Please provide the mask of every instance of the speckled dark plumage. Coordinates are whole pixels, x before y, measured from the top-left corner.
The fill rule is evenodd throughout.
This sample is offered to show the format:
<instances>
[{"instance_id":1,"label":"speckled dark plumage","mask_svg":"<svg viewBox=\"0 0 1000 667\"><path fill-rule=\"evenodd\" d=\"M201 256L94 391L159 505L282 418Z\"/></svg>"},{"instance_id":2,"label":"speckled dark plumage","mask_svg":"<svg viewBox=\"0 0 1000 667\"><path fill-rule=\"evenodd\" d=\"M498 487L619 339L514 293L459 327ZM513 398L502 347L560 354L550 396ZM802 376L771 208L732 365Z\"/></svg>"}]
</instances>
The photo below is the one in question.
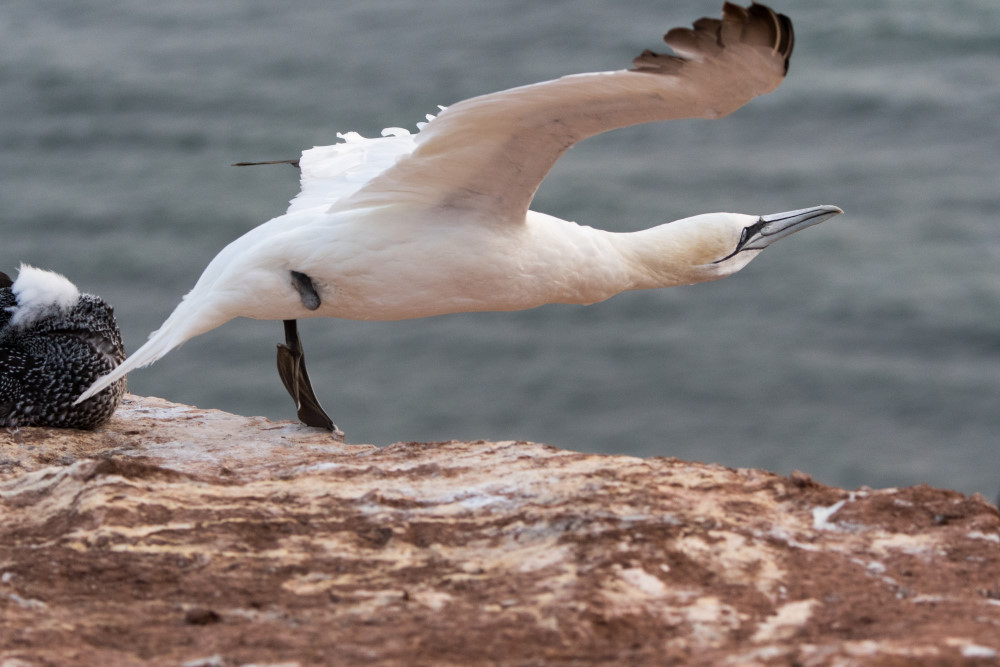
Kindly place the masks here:
<instances>
[{"instance_id":1,"label":"speckled dark plumage","mask_svg":"<svg viewBox=\"0 0 1000 667\"><path fill-rule=\"evenodd\" d=\"M112 308L99 297L82 293L70 308L53 308L28 323L14 324L12 314L18 305L18 297L11 288L12 280L0 272L0 425L9 427L40 426L93 429L111 417L125 391L124 379L78 405L72 403L91 383L117 366L126 356Z\"/></svg>"}]
</instances>

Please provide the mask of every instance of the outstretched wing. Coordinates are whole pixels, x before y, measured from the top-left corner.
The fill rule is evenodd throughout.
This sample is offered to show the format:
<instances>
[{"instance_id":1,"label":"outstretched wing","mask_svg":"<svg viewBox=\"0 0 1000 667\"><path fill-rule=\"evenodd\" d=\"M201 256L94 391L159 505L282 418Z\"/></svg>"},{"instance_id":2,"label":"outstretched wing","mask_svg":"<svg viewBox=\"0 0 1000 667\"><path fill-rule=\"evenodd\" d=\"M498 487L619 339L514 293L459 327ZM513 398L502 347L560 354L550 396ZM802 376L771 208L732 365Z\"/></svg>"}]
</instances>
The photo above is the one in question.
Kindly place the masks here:
<instances>
[{"instance_id":1,"label":"outstretched wing","mask_svg":"<svg viewBox=\"0 0 1000 667\"><path fill-rule=\"evenodd\" d=\"M774 90L784 78L793 46L791 20L758 3L745 8L726 2L721 19L701 18L690 28L674 28L663 39L677 55L658 54L647 50L634 60L630 70L575 75L468 99L447 108L417 134L415 148L365 185L333 206L337 209L405 203L429 208L440 207L461 209L493 221L522 222L536 190L552 166L570 146L592 135L635 124L678 118L726 116L756 96Z\"/></svg>"}]
</instances>

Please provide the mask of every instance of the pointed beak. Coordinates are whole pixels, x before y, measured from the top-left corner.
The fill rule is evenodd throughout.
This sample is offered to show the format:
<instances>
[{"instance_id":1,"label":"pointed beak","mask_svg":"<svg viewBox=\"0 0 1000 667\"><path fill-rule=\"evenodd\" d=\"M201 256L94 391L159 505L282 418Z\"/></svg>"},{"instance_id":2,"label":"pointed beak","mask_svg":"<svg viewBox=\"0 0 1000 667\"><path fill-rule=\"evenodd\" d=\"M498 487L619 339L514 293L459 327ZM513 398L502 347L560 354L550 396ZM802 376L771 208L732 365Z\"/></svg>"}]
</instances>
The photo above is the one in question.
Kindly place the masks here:
<instances>
[{"instance_id":1,"label":"pointed beak","mask_svg":"<svg viewBox=\"0 0 1000 667\"><path fill-rule=\"evenodd\" d=\"M721 259L717 260L712 264L719 264L735 256L745 250L762 250L776 241L807 227L817 224L844 212L838 206L824 205L810 208L760 216L754 224L744 228L739 242L735 250Z\"/></svg>"},{"instance_id":2,"label":"pointed beak","mask_svg":"<svg viewBox=\"0 0 1000 667\"><path fill-rule=\"evenodd\" d=\"M778 240L807 227L816 225L844 212L838 206L824 205L809 208L761 216L756 233L752 235L740 250L751 249L762 249Z\"/></svg>"}]
</instances>

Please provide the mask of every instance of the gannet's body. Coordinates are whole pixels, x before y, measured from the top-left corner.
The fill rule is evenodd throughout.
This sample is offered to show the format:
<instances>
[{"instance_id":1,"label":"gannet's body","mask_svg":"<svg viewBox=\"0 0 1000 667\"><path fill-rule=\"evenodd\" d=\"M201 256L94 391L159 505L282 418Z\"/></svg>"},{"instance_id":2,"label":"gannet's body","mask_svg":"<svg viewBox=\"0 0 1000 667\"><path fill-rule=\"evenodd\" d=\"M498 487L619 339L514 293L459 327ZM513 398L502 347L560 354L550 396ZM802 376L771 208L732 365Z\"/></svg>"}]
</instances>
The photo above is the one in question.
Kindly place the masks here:
<instances>
[{"instance_id":1,"label":"gannet's body","mask_svg":"<svg viewBox=\"0 0 1000 667\"><path fill-rule=\"evenodd\" d=\"M793 42L790 20L759 4L746 9L725 3L722 20L700 19L692 29L674 29L663 38L680 56L643 52L631 70L575 75L466 100L441 111L414 135L394 127L375 140L346 133L343 143L304 151L300 160L302 189L285 214L252 230L219 252L165 323L124 364L83 393L82 400L133 369L150 364L185 341L237 317L285 320L289 346L279 346L279 371L297 403L312 397L293 322L302 317L331 317L365 320L395 320L458 312L526 309L553 302L590 304L624 291L716 280L736 272L773 241L842 212L837 207L823 206L767 216L725 213L701 215L634 233L611 233L528 210L537 187L557 159L577 141L614 128L670 118L723 116L778 86L786 73Z\"/></svg>"},{"instance_id":2,"label":"gannet's body","mask_svg":"<svg viewBox=\"0 0 1000 667\"><path fill-rule=\"evenodd\" d=\"M210 329L238 315L260 319L291 319L327 317L363 320L401 320L456 312L518 310L550 303L592 304L627 290L694 283L724 277L749 262L754 253L744 253L723 264L716 264L719 236L731 236L733 219L743 228L757 221L758 217L733 215L720 222L714 216L699 216L648 230L626 234L607 232L530 211L521 225L483 225L465 220L455 220L445 211L430 219L403 204L369 209L361 219L354 210L316 215L314 211L292 213L260 226L229 246L210 264L203 277L177 310L192 327L200 318ZM322 299L315 310L308 309L290 283L290 269L309 276ZM255 258L253 272L231 272L233 260L250 255ZM310 240L318 238L338 239L318 253ZM238 303L228 298L233 290L249 292ZM192 316L210 310L221 322ZM734 249L738 236L726 240ZM292 298L267 298L280 293Z\"/></svg>"}]
</instances>

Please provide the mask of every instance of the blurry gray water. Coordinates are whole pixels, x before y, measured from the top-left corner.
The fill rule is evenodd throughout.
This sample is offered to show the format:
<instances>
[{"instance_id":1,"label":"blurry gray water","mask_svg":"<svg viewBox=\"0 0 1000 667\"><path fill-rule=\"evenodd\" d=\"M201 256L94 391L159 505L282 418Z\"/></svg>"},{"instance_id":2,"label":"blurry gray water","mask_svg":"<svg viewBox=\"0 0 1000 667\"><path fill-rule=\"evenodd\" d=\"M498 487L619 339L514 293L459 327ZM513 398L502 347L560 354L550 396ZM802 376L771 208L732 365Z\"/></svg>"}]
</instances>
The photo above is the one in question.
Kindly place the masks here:
<instances>
[{"instance_id":1,"label":"blurry gray water","mask_svg":"<svg viewBox=\"0 0 1000 667\"><path fill-rule=\"evenodd\" d=\"M931 484L994 496L1000 486L1000 39L1000 4L994 0L914 0L815 2L787 0L775 7L792 17L798 36L789 77L778 90L725 119L648 125L603 135L573 148L541 187L534 209L622 232L708 211L776 212L818 204L839 204L847 214L777 244L736 276L714 284L625 294L591 307L552 306L518 313L460 315L397 323L305 321L301 330L317 392L350 441L384 444L399 440L528 439L587 451L671 456L786 472L799 468L823 482L853 487ZM237 160L295 158L302 148L332 143L338 130L374 136L385 126L412 126L442 103L570 73L621 68L669 28L720 13L717 1L589 0L369 0L361 4L313 0L173 0L169 2L6 0L0 8L0 268L12 273L20 261L55 270L114 304L130 350L160 324L218 250L241 233L281 213L297 189L297 172L287 167L234 169ZM237 320L192 341L129 379L131 391L240 413L295 418L274 367L274 345L282 339L281 323Z\"/></svg>"}]
</instances>

